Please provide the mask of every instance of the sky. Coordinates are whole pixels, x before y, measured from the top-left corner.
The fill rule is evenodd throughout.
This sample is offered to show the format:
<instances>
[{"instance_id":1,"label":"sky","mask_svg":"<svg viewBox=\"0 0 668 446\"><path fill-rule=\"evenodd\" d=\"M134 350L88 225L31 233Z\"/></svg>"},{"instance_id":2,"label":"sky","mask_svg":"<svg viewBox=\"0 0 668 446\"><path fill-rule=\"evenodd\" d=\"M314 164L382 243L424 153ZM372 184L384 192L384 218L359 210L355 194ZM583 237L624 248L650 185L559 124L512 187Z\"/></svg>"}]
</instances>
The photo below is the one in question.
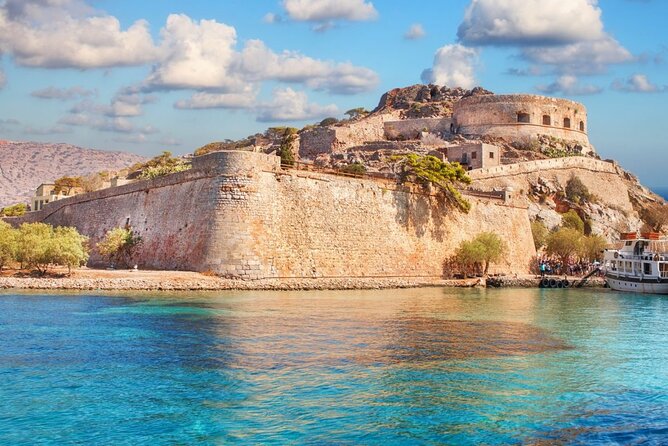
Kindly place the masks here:
<instances>
[{"instance_id":1,"label":"sky","mask_svg":"<svg viewBox=\"0 0 668 446\"><path fill-rule=\"evenodd\" d=\"M347 110L358 107L374 109L384 91L424 82L469 88L479 85L496 93L530 93L569 98L587 106L590 140L603 159L613 158L651 187L668 186L668 138L664 135L668 89L668 1L662 0L424 0L413 2L382 0L188 0L0 0L0 140L62 142L106 150L125 150L152 157L165 149L177 154L189 153L208 142L242 138L274 126L303 126L330 117L344 118Z\"/></svg>"}]
</instances>

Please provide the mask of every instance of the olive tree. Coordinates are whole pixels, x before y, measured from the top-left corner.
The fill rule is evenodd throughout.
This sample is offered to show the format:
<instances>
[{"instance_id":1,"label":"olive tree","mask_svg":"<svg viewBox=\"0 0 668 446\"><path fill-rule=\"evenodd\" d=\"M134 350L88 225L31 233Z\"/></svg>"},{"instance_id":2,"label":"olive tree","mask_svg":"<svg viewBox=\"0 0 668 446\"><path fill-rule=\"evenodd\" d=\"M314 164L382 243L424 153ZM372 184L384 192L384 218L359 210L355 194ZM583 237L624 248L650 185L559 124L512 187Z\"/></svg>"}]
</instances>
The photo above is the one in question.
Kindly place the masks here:
<instances>
[{"instance_id":1,"label":"olive tree","mask_svg":"<svg viewBox=\"0 0 668 446\"><path fill-rule=\"evenodd\" d=\"M475 269L482 269L483 275L487 275L490 264L500 260L507 250L507 244L496 234L492 232L484 232L479 234L472 240L462 242L456 254L456 259L464 266L471 266Z\"/></svg>"},{"instance_id":2,"label":"olive tree","mask_svg":"<svg viewBox=\"0 0 668 446\"><path fill-rule=\"evenodd\" d=\"M88 259L87 237L80 234L74 227L62 227L54 228L50 225L43 223L24 223L19 227L16 259L25 267L37 270L40 275L46 274L50 265L58 265L67 266L70 273L72 267L76 267L85 263Z\"/></svg>"},{"instance_id":3,"label":"olive tree","mask_svg":"<svg viewBox=\"0 0 668 446\"><path fill-rule=\"evenodd\" d=\"M15 260L17 251L17 230L13 228L6 222L0 221L0 270L9 263Z\"/></svg>"},{"instance_id":4,"label":"olive tree","mask_svg":"<svg viewBox=\"0 0 668 446\"><path fill-rule=\"evenodd\" d=\"M580 251L583 237L583 234L579 230L571 228L563 228L563 227L549 234L546 240L546 250L548 254L557 256L561 258L562 264L567 264L569 257L576 254Z\"/></svg>"}]
</instances>

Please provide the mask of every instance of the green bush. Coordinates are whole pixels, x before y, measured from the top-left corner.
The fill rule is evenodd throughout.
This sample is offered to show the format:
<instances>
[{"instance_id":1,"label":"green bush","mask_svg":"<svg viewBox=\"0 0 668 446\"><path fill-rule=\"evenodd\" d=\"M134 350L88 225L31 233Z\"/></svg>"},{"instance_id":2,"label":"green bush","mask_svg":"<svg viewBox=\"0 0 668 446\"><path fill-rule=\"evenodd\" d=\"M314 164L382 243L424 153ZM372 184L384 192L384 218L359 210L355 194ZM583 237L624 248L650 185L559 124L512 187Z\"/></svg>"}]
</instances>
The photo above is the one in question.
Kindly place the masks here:
<instances>
[{"instance_id":1,"label":"green bush","mask_svg":"<svg viewBox=\"0 0 668 446\"><path fill-rule=\"evenodd\" d=\"M542 222L538 220L532 220L531 223L531 228L532 236L534 241L535 249L538 250L544 246L545 246L546 238L549 232L548 230Z\"/></svg>"},{"instance_id":2,"label":"green bush","mask_svg":"<svg viewBox=\"0 0 668 446\"><path fill-rule=\"evenodd\" d=\"M579 233L584 234L585 226L584 221L580 217L576 211L571 209L562 215L562 227L577 230Z\"/></svg>"},{"instance_id":3,"label":"green bush","mask_svg":"<svg viewBox=\"0 0 668 446\"><path fill-rule=\"evenodd\" d=\"M0 271L5 266L16 259L18 244L17 230L13 228L6 222L0 221Z\"/></svg>"},{"instance_id":4,"label":"green bush","mask_svg":"<svg viewBox=\"0 0 668 446\"><path fill-rule=\"evenodd\" d=\"M106 257L113 266L130 266L137 248L142 242L142 237L133 232L131 228L125 228L117 227L107 232L103 240L96 245L98 251L102 256Z\"/></svg>"},{"instance_id":5,"label":"green bush","mask_svg":"<svg viewBox=\"0 0 668 446\"><path fill-rule=\"evenodd\" d=\"M472 240L462 242L457 251L455 257L460 265L482 271L483 275L487 275L490 264L500 260L507 250L507 245L497 234L490 232L484 232L479 234Z\"/></svg>"},{"instance_id":6,"label":"green bush","mask_svg":"<svg viewBox=\"0 0 668 446\"><path fill-rule=\"evenodd\" d=\"M580 179L576 176L571 176L566 185L565 190L566 197L571 201L577 203L589 201L591 199L591 195L588 189Z\"/></svg>"},{"instance_id":7,"label":"green bush","mask_svg":"<svg viewBox=\"0 0 668 446\"><path fill-rule=\"evenodd\" d=\"M70 272L72 267L77 267L84 264L88 259L87 237L80 234L74 227L62 227L54 228L50 225L43 223L23 223L18 230L16 260L26 267L37 270L40 275L45 275L50 265L58 265L67 266Z\"/></svg>"},{"instance_id":8,"label":"green bush","mask_svg":"<svg viewBox=\"0 0 668 446\"><path fill-rule=\"evenodd\" d=\"M366 172L366 167L362 164L358 162L354 162L356 163L349 164L341 167L339 170L345 173L357 175L364 175Z\"/></svg>"},{"instance_id":9,"label":"green bush","mask_svg":"<svg viewBox=\"0 0 668 446\"><path fill-rule=\"evenodd\" d=\"M27 211L27 205L24 203L19 203L17 204L0 209L0 216L11 217L16 217L24 215Z\"/></svg>"}]
</instances>

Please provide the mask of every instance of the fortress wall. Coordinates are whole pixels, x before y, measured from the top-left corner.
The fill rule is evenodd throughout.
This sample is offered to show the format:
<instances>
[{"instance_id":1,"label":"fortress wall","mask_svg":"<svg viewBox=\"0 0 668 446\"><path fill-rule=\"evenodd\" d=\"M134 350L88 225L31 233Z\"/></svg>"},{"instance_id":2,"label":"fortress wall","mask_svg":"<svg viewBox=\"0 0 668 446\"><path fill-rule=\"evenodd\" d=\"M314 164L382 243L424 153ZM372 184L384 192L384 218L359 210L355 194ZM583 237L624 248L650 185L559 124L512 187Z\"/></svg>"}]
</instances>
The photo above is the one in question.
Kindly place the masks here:
<instances>
[{"instance_id":1,"label":"fortress wall","mask_svg":"<svg viewBox=\"0 0 668 446\"><path fill-rule=\"evenodd\" d=\"M419 119L412 119L396 121L386 121L384 124L384 137L388 139L396 139L400 138L409 139L416 139L420 132L425 131L434 133L449 132L452 118L423 118Z\"/></svg>"},{"instance_id":2,"label":"fortress wall","mask_svg":"<svg viewBox=\"0 0 668 446\"><path fill-rule=\"evenodd\" d=\"M255 268L262 277L299 278L342 277L441 277L444 258L453 254L460 242L484 231L496 232L509 242L511 250L498 268L508 272L526 272L530 258L535 254L526 208L506 206L494 201L472 199L472 211L468 214L462 214L438 204L437 199L418 190L397 189L395 185L366 179L352 179L310 172L288 171L279 174L263 173L257 179L257 191L250 192L241 207L246 218L241 222L233 222L233 213L221 218L221 227L237 224L236 231L243 233L239 243L222 243L220 247L221 268L212 268L231 275L238 273L238 264L225 264L225 252L246 252L245 268Z\"/></svg>"},{"instance_id":3,"label":"fortress wall","mask_svg":"<svg viewBox=\"0 0 668 446\"><path fill-rule=\"evenodd\" d=\"M460 132L466 134L498 136L518 140L525 138L534 138L538 135L547 135L566 140L576 141L585 146L589 146L587 134L587 115L586 108L581 104L570 100L533 95L486 95L464 98L454 105L454 118L456 123L460 128ZM518 114L524 114L527 122L518 122ZM570 120L570 128L565 127L564 122L566 118ZM545 126L543 116L548 116L550 123ZM583 130L579 129L582 122Z\"/></svg>"},{"instance_id":4,"label":"fortress wall","mask_svg":"<svg viewBox=\"0 0 668 446\"><path fill-rule=\"evenodd\" d=\"M111 228L125 225L127 219L144 240L136 260L141 268L210 271L223 275L248 279L298 277L441 277L443 260L454 252L460 242L482 231L494 231L510 242L510 251L500 266L504 272L524 272L534 251L526 208L507 206L495 201L473 199L470 214L461 214L438 203L436 198L419 189L399 188L392 182L350 178L312 172L279 169L278 157L250 152L217 152L195 159L193 170L79 196L48 204L44 211L32 213L12 223L43 220L51 224L74 226L90 237L93 245ZM99 264L100 256L93 256L92 261Z\"/></svg>"}]
</instances>

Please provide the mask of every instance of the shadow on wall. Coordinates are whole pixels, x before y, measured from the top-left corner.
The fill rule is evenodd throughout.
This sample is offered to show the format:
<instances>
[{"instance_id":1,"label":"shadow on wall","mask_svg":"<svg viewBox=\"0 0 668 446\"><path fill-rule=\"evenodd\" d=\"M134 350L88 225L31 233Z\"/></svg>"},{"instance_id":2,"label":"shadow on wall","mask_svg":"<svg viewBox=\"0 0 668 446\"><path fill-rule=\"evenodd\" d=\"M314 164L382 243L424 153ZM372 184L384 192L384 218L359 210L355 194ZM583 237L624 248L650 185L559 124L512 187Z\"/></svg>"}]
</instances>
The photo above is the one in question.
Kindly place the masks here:
<instances>
[{"instance_id":1,"label":"shadow on wall","mask_svg":"<svg viewBox=\"0 0 668 446\"><path fill-rule=\"evenodd\" d=\"M429 187L417 186L412 186L420 189L420 193L416 193L408 186L403 186L402 189L393 192L393 197L394 205L397 211L395 221L409 231L413 230L417 237L421 238L429 234L433 238L439 242L443 242L445 235L445 217L450 210L445 200L437 196L429 195Z\"/></svg>"}]
</instances>

